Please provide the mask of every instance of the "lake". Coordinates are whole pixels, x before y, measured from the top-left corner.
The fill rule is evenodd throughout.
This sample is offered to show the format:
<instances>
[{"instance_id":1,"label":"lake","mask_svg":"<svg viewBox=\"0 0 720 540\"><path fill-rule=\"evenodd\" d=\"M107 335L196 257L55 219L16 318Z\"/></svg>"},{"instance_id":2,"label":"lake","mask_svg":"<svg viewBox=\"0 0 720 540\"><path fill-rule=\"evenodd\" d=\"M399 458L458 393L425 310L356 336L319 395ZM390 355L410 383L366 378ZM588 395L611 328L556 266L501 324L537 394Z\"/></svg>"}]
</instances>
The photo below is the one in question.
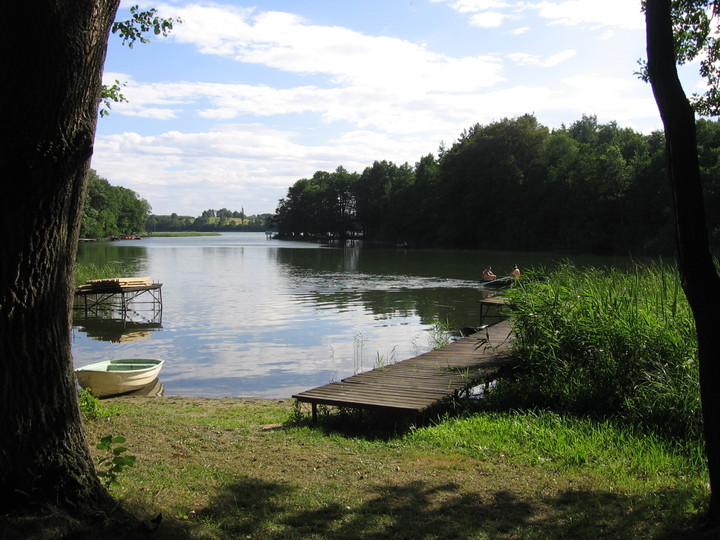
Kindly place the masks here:
<instances>
[{"instance_id":1,"label":"lake","mask_svg":"<svg viewBox=\"0 0 720 540\"><path fill-rule=\"evenodd\" d=\"M79 260L101 263L119 261L135 266L135 274L162 283L162 312L147 308L138 297L125 317L88 317L76 311L72 335L72 350L76 368L108 358L164 358L166 362L160 377L165 395L212 397L254 396L280 398L391 362L424 353L433 345L432 330L440 320L454 330L478 325L481 294L478 284L483 268L491 264L497 275L508 275L516 262L522 268L551 267L562 255L470 251L414 250L388 248L342 247L267 239L264 233L225 233L219 236L157 238L80 244ZM573 256L577 264L624 265L628 260Z\"/></svg>"}]
</instances>

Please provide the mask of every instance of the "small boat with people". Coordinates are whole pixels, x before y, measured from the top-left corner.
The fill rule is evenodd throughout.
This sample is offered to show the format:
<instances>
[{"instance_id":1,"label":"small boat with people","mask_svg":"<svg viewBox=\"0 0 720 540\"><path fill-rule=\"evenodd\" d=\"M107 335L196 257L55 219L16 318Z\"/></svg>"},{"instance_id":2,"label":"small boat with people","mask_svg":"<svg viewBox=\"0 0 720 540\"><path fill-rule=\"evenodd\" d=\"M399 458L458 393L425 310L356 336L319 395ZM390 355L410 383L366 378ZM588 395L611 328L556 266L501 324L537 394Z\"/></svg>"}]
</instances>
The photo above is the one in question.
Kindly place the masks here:
<instances>
[{"instance_id":1,"label":"small boat with people","mask_svg":"<svg viewBox=\"0 0 720 540\"><path fill-rule=\"evenodd\" d=\"M94 363L74 370L81 387L90 389L91 393L97 397L105 397L133 392L153 382L158 376L164 364L164 360L156 359L113 359Z\"/></svg>"},{"instance_id":2,"label":"small boat with people","mask_svg":"<svg viewBox=\"0 0 720 540\"><path fill-rule=\"evenodd\" d=\"M514 264L514 268L510 275L502 277L497 277L490 266L483 271L482 281L481 279L480 286L484 289L495 290L511 286L514 280L520 278L520 270L518 266Z\"/></svg>"}]
</instances>

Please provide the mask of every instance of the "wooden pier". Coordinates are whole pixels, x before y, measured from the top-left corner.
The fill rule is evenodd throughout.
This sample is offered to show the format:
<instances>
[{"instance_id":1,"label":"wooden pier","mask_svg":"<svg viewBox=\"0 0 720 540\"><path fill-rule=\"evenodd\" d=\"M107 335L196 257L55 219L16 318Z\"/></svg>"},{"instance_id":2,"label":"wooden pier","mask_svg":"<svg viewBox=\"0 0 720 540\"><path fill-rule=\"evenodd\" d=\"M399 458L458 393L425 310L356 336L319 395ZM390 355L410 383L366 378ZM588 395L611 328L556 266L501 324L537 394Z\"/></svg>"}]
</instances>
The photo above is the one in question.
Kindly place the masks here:
<instances>
[{"instance_id":1,"label":"wooden pier","mask_svg":"<svg viewBox=\"0 0 720 540\"><path fill-rule=\"evenodd\" d=\"M311 404L313 420L317 418L317 404L357 408L382 409L398 412L421 413L442 400L459 396L474 386L492 380L502 368L510 363L509 346L512 339L511 323L505 320L442 347L400 362L348 377L339 382L331 383L291 396L299 401Z\"/></svg>"},{"instance_id":2,"label":"wooden pier","mask_svg":"<svg viewBox=\"0 0 720 540\"><path fill-rule=\"evenodd\" d=\"M84 284L76 287L75 295L74 310L83 314L85 318L106 318L109 314L118 313L121 320L127 320L132 312L140 312L146 322L160 323L162 319L162 283L154 283L148 278L112 278L99 280L89 280Z\"/></svg>"}]
</instances>

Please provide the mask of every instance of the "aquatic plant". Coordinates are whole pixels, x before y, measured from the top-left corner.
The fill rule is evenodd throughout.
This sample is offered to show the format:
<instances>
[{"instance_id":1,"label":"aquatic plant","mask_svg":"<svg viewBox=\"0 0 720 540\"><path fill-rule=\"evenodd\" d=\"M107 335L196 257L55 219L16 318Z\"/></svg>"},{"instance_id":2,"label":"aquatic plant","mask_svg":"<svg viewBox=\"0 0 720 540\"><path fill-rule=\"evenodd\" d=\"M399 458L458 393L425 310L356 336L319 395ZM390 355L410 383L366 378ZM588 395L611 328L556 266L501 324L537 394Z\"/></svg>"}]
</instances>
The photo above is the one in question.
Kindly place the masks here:
<instances>
[{"instance_id":1,"label":"aquatic plant","mask_svg":"<svg viewBox=\"0 0 720 540\"><path fill-rule=\"evenodd\" d=\"M432 349L440 348L449 344L451 340L451 323L447 320L442 321L436 318L428 332L428 346Z\"/></svg>"}]
</instances>

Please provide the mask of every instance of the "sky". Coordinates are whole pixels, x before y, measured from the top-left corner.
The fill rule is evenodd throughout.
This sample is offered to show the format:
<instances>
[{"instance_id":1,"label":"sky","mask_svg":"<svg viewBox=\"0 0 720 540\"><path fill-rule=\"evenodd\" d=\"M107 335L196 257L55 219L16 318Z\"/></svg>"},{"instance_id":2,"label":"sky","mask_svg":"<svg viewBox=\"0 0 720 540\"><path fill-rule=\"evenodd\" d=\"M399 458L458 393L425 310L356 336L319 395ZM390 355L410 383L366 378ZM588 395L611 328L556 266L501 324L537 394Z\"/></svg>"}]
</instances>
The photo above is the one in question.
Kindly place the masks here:
<instances>
[{"instance_id":1,"label":"sky","mask_svg":"<svg viewBox=\"0 0 720 540\"><path fill-rule=\"evenodd\" d=\"M153 213L197 216L207 209L244 210L247 215L273 213L291 185L320 171L333 171L340 166L359 174L375 161L416 164L421 157L452 145L465 129L531 113L549 129L571 124L586 115L645 133L662 128L650 87L634 75L645 52L644 18L638 0L263 0L233 2L172 2L140 4L141 8L155 7L161 16L183 19L167 38L152 36L151 43L124 47L117 36L110 37L104 77L106 85L119 80L127 103L113 104L109 115L99 119L92 167L112 184L131 189L150 203ZM688 94L701 88L691 65L681 74ZM123 1L117 19L128 19L131 2Z\"/></svg>"}]
</instances>

